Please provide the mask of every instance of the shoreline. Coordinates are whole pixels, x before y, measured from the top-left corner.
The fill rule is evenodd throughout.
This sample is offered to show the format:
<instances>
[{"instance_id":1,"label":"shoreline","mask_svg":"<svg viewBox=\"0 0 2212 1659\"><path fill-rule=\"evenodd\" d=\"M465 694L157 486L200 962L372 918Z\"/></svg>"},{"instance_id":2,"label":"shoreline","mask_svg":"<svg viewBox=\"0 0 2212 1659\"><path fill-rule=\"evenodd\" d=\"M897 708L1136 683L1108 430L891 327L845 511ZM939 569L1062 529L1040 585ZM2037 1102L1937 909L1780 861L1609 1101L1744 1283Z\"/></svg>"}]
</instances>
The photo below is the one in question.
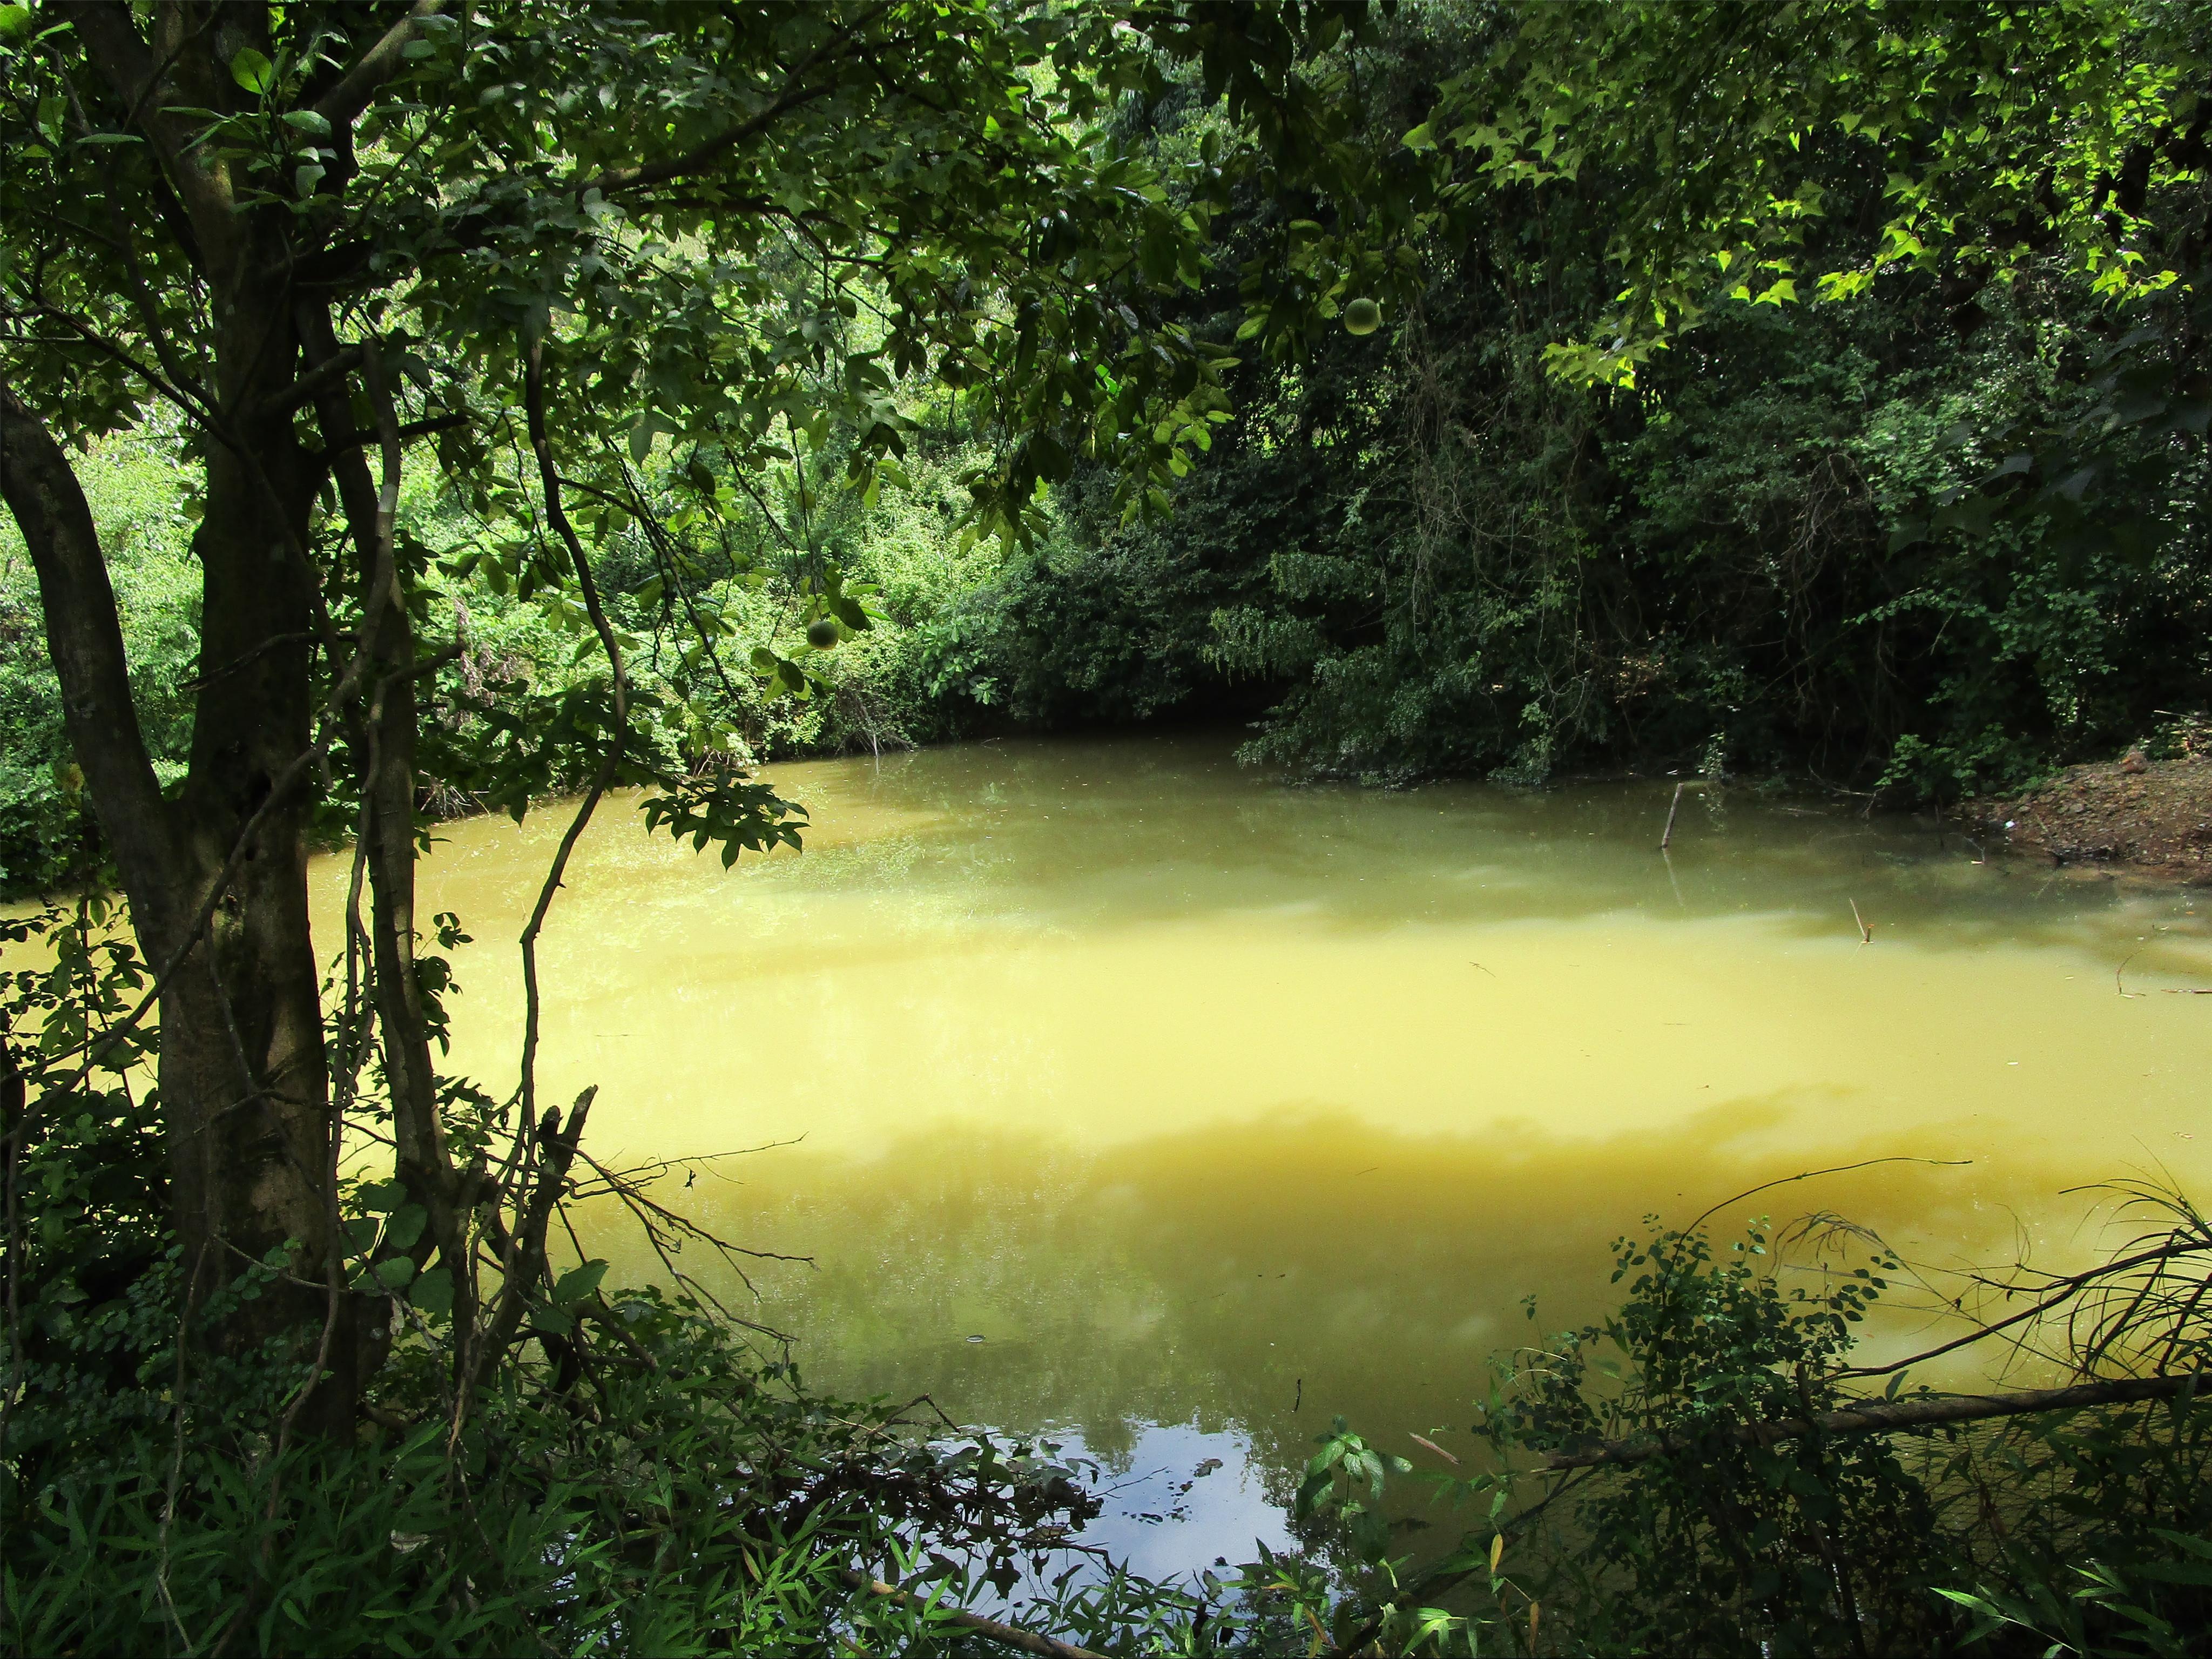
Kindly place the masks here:
<instances>
[{"instance_id":1,"label":"shoreline","mask_svg":"<svg viewBox=\"0 0 2212 1659\"><path fill-rule=\"evenodd\" d=\"M2162 885L2212 886L2212 757L2195 754L2154 763L2133 751L2122 760L2072 766L2026 792L1963 802L1954 815L1963 831L1986 840L1990 853L2042 860L2053 869Z\"/></svg>"}]
</instances>

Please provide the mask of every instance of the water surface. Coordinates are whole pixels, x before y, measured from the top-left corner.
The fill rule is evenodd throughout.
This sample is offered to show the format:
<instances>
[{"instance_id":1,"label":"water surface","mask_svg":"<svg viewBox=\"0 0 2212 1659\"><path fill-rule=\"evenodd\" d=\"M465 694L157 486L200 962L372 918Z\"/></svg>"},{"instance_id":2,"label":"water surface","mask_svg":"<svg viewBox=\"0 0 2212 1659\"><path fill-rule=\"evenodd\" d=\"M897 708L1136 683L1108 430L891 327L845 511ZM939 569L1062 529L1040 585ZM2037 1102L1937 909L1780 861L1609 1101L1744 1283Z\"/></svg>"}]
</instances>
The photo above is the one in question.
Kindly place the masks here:
<instances>
[{"instance_id":1,"label":"water surface","mask_svg":"<svg viewBox=\"0 0 2212 1659\"><path fill-rule=\"evenodd\" d=\"M2212 942L2194 897L1980 862L1958 838L1816 803L1686 796L1668 857L1656 849L1672 785L1649 781L1522 792L1471 784L1390 793L1290 787L1231 763L1225 738L991 744L775 769L779 787L812 811L807 852L721 865L645 833L629 801L611 801L581 848L541 948L550 1007L541 1075L548 1098L600 1085L590 1133L602 1158L636 1161L765 1148L676 1174L659 1190L725 1237L812 1261L755 1264L750 1314L795 1335L811 1376L840 1390L932 1396L952 1417L1024 1431L1053 1425L1115 1472L1115 1542L1154 1569L1243 1556L1333 1413L1399 1450L1467 1426L1488 1354L1540 1328L1592 1317L1608 1291L1609 1242L1652 1212L1678 1222L1775 1176L1882 1158L1969 1161L1880 1164L1723 1205L1716 1224L1835 1211L1931 1264L2082 1256L2101 1239L2080 1184L2134 1171L2203 1182L2212 1134L2200 1107L2212 1000L2165 992L2212 981ZM457 910L477 943L459 951L454 1066L510 1088L520 1007L513 947L562 820L449 824L423 875L425 911ZM635 1273L653 1270L632 1236L602 1215L590 1242Z\"/></svg>"}]
</instances>

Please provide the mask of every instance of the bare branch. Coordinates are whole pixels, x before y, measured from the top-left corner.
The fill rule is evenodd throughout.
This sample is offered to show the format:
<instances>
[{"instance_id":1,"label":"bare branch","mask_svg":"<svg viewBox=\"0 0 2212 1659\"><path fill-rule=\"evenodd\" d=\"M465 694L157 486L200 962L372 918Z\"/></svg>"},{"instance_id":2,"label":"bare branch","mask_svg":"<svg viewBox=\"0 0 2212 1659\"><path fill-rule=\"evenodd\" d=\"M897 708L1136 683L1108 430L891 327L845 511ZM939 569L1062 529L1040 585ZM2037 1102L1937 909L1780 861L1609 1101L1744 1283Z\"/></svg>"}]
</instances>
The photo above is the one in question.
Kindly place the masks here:
<instances>
[{"instance_id":1,"label":"bare branch","mask_svg":"<svg viewBox=\"0 0 2212 1659\"><path fill-rule=\"evenodd\" d=\"M2060 1388L1987 1395L1936 1396L1899 1401L1871 1401L1816 1416L1740 1425L1729 1437L1738 1445L1761 1446L1783 1441L1837 1434L1884 1433L1958 1423L2190 1396L2212 1382L2212 1371L2194 1370L2143 1377L2112 1379ZM1583 1451L1554 1455L1541 1466L1547 1471L1632 1464L1694 1449L1700 1443L1692 1437L1666 1436L1654 1440L1610 1441Z\"/></svg>"},{"instance_id":2,"label":"bare branch","mask_svg":"<svg viewBox=\"0 0 2212 1659\"><path fill-rule=\"evenodd\" d=\"M2046 1292L2028 1306L2004 1318L1977 1328L1960 1336L1898 1361L1878 1366L1849 1367L1832 1374L1837 1376L1880 1376L1900 1371L1984 1340L2003 1331L2043 1317L2087 1289L2136 1267L2203 1253L2210 1248L2202 1237L2172 1241L2153 1249L2117 1259L2075 1274L2052 1279Z\"/></svg>"}]
</instances>

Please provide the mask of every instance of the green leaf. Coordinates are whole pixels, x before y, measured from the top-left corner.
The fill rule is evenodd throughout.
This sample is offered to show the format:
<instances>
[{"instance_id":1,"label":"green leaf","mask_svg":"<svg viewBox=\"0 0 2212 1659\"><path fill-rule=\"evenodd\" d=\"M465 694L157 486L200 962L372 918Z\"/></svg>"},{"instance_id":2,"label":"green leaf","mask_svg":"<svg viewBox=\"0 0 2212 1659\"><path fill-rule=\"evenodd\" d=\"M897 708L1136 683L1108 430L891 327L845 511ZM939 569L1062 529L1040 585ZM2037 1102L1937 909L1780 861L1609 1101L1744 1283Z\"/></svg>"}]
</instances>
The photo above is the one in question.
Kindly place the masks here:
<instances>
[{"instance_id":1,"label":"green leaf","mask_svg":"<svg viewBox=\"0 0 2212 1659\"><path fill-rule=\"evenodd\" d=\"M233 78L242 88L258 96L266 95L275 82L274 66L268 58L254 48L245 47L234 56L229 65Z\"/></svg>"},{"instance_id":2,"label":"green leaf","mask_svg":"<svg viewBox=\"0 0 2212 1659\"><path fill-rule=\"evenodd\" d=\"M319 112L311 109L297 109L285 112L282 118L284 122L296 130L315 136L325 137L331 135L331 130L329 121Z\"/></svg>"},{"instance_id":3,"label":"green leaf","mask_svg":"<svg viewBox=\"0 0 2212 1659\"><path fill-rule=\"evenodd\" d=\"M563 1274L553 1287L552 1299L558 1305L568 1306L594 1295L610 1265L605 1260L593 1260L584 1263Z\"/></svg>"},{"instance_id":4,"label":"green leaf","mask_svg":"<svg viewBox=\"0 0 2212 1659\"><path fill-rule=\"evenodd\" d=\"M425 1271L415 1279L407 1296L410 1304L426 1314L449 1315L453 1306L454 1287L452 1274L448 1268L441 1265Z\"/></svg>"},{"instance_id":5,"label":"green leaf","mask_svg":"<svg viewBox=\"0 0 2212 1659\"><path fill-rule=\"evenodd\" d=\"M2212 1585L2212 1564L2192 1562L2148 1562L2136 1565L2133 1571L2137 1577L2155 1581L2200 1586Z\"/></svg>"},{"instance_id":6,"label":"green leaf","mask_svg":"<svg viewBox=\"0 0 2212 1659\"><path fill-rule=\"evenodd\" d=\"M399 1256L386 1259L376 1264L374 1270L376 1278L389 1290L397 1291L406 1285L415 1275L415 1264L408 1257Z\"/></svg>"},{"instance_id":7,"label":"green leaf","mask_svg":"<svg viewBox=\"0 0 2212 1659\"><path fill-rule=\"evenodd\" d=\"M392 1248L401 1250L410 1250L420 1237L427 1222L427 1212L420 1205L409 1204L394 1212L386 1228L386 1241Z\"/></svg>"}]
</instances>

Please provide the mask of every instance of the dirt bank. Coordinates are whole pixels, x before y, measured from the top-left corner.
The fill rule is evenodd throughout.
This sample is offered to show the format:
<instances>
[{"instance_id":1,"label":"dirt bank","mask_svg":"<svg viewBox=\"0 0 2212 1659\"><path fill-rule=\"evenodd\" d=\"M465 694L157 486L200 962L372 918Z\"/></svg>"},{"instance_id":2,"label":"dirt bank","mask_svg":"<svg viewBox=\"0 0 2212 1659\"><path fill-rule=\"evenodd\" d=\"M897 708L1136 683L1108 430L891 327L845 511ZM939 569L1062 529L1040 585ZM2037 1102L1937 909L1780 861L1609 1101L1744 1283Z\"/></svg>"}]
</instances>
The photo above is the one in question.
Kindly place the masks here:
<instances>
[{"instance_id":1,"label":"dirt bank","mask_svg":"<svg viewBox=\"0 0 2212 1659\"><path fill-rule=\"evenodd\" d=\"M2212 756L2148 763L2134 754L2121 761L2072 767L2034 790L2015 797L1968 803L1962 811L1970 830L2012 852L2063 865L2094 866L2155 879L2212 884Z\"/></svg>"}]
</instances>

